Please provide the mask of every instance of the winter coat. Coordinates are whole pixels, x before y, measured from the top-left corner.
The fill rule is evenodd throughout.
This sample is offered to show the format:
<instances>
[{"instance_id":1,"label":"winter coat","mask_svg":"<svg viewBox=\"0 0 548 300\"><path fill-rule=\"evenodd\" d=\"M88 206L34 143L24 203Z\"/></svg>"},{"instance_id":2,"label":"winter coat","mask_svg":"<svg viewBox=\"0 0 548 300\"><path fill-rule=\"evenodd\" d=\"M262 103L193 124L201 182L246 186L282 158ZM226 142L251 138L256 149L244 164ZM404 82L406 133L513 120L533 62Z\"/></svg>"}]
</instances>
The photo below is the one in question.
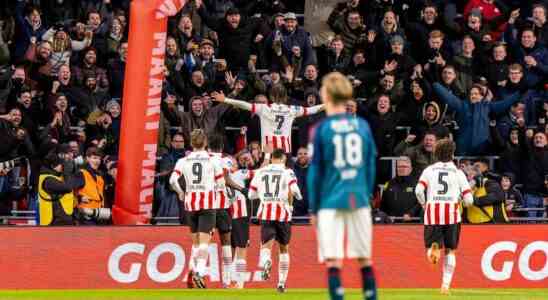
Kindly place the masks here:
<instances>
[{"instance_id":1,"label":"winter coat","mask_svg":"<svg viewBox=\"0 0 548 300\"><path fill-rule=\"evenodd\" d=\"M450 108L456 112L456 117L460 128L457 134L456 139L457 149L456 153L460 155L473 155L484 154L489 142L489 125L491 113L498 114L505 112L511 105L520 100L520 95L516 93L509 97L499 101L492 101L488 102L483 100L477 103L472 104L469 100L464 100L460 99L454 95L446 88L438 83L434 83L433 87L442 102L446 103Z\"/></svg>"},{"instance_id":2,"label":"winter coat","mask_svg":"<svg viewBox=\"0 0 548 300\"><path fill-rule=\"evenodd\" d=\"M415 187L418 181L417 177L411 176L398 176L385 183L380 209L388 215L391 216L401 217L405 214L408 214L412 217L420 217L421 207L414 192Z\"/></svg>"}]
</instances>

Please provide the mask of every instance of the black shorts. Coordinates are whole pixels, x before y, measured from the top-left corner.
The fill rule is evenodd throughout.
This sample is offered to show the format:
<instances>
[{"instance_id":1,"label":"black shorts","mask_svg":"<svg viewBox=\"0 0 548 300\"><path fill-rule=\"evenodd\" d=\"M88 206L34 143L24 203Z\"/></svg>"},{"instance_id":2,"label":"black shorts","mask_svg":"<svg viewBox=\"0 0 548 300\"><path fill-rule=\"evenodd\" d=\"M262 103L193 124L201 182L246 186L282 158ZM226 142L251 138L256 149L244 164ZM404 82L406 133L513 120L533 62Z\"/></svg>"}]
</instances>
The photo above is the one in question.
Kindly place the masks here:
<instances>
[{"instance_id":1,"label":"black shorts","mask_svg":"<svg viewBox=\"0 0 548 300\"><path fill-rule=\"evenodd\" d=\"M261 221L261 239L263 244L271 240L275 239L279 244L284 245L288 245L290 241L291 235L291 227L290 223L286 222L270 221Z\"/></svg>"},{"instance_id":2,"label":"black shorts","mask_svg":"<svg viewBox=\"0 0 548 300\"><path fill-rule=\"evenodd\" d=\"M244 218L232 219L231 245L235 248L247 248L249 241L249 218L245 217Z\"/></svg>"},{"instance_id":3,"label":"black shorts","mask_svg":"<svg viewBox=\"0 0 548 300\"><path fill-rule=\"evenodd\" d=\"M456 250L459 242L461 223L446 225L425 225L424 230L424 239L426 248L430 248L433 242L437 242L443 248Z\"/></svg>"},{"instance_id":4,"label":"black shorts","mask_svg":"<svg viewBox=\"0 0 548 300\"><path fill-rule=\"evenodd\" d=\"M198 233L196 232L204 233L208 233L208 234L212 231L215 226L216 218L216 210L211 209L207 210L193 211L187 213L187 219L192 233Z\"/></svg>"},{"instance_id":5,"label":"black shorts","mask_svg":"<svg viewBox=\"0 0 548 300\"><path fill-rule=\"evenodd\" d=\"M231 217L228 211L228 209L217 209L216 212L215 228L217 228L219 233L222 234L230 233L231 231Z\"/></svg>"}]
</instances>

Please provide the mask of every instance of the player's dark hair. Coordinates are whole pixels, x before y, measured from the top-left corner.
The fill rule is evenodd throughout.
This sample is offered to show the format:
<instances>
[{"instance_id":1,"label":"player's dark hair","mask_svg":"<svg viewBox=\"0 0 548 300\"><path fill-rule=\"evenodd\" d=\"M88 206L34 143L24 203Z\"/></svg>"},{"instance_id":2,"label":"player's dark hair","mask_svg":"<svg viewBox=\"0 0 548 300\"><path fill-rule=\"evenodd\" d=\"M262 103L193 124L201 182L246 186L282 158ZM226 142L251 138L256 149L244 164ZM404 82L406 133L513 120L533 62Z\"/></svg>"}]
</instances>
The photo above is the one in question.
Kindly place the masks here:
<instances>
[{"instance_id":1,"label":"player's dark hair","mask_svg":"<svg viewBox=\"0 0 548 300\"><path fill-rule=\"evenodd\" d=\"M274 103L286 104L288 99L288 96L286 88L281 84L276 84L271 88L270 95L270 100Z\"/></svg>"},{"instance_id":2,"label":"player's dark hair","mask_svg":"<svg viewBox=\"0 0 548 300\"><path fill-rule=\"evenodd\" d=\"M277 149L273 150L272 154L272 158L275 159L283 159L285 156L285 154L283 150L281 149Z\"/></svg>"},{"instance_id":3,"label":"player's dark hair","mask_svg":"<svg viewBox=\"0 0 548 300\"><path fill-rule=\"evenodd\" d=\"M434 151L434 155L437 161L445 162L449 162L453 160L454 154L456 147L455 143L452 141L448 139L443 139L439 141L436 144Z\"/></svg>"},{"instance_id":4,"label":"player's dark hair","mask_svg":"<svg viewBox=\"0 0 548 300\"><path fill-rule=\"evenodd\" d=\"M217 134L212 134L208 139L208 146L210 151L215 152L222 152L222 151L224 147L223 137L221 135Z\"/></svg>"}]
</instances>

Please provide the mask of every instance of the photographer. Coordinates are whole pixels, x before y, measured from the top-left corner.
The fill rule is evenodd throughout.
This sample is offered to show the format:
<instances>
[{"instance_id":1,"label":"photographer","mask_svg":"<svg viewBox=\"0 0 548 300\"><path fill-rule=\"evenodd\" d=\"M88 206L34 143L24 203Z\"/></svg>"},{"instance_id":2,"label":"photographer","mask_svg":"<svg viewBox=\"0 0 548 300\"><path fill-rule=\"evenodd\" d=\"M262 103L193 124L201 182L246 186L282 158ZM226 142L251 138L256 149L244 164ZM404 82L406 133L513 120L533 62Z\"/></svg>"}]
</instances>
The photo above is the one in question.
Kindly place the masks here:
<instances>
[{"instance_id":1,"label":"photographer","mask_svg":"<svg viewBox=\"0 0 548 300\"><path fill-rule=\"evenodd\" d=\"M489 166L487 161L483 160L477 160L474 164L465 171L471 186L474 199L474 204L466 208L466 217L469 223L505 223L509 221L506 213L505 199L505 195L499 183L500 179L499 175L489 172Z\"/></svg>"},{"instance_id":2,"label":"photographer","mask_svg":"<svg viewBox=\"0 0 548 300\"><path fill-rule=\"evenodd\" d=\"M72 217L74 209L74 197L73 190L75 187L73 182L66 179L63 160L56 151L52 151L44 158L44 163L40 171L38 190L39 212L39 224L43 226L52 225L73 225Z\"/></svg>"},{"instance_id":3,"label":"photographer","mask_svg":"<svg viewBox=\"0 0 548 300\"><path fill-rule=\"evenodd\" d=\"M96 225L103 224L110 221L110 209L106 208L105 207L104 191L105 183L104 179L99 169L101 164L103 154L95 147L91 147L87 149L85 158L86 162L85 167L81 169L76 175L74 180L78 204L77 206L78 210L77 217L79 224L84 225Z\"/></svg>"}]
</instances>

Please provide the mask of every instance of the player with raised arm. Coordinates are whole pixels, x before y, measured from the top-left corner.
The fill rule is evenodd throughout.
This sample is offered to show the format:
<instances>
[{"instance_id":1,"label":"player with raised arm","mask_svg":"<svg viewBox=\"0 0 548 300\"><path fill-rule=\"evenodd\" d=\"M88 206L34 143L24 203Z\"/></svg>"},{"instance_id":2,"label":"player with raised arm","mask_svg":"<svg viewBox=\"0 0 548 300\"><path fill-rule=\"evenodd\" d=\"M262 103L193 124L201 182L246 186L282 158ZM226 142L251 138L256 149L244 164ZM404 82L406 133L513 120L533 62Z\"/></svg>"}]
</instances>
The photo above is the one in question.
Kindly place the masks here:
<instances>
[{"instance_id":1,"label":"player with raised arm","mask_svg":"<svg viewBox=\"0 0 548 300\"><path fill-rule=\"evenodd\" d=\"M352 83L342 74L334 71L323 78L320 93L326 109L327 117L312 131L310 149L312 160L308 170L307 183L310 210L312 215L312 223L316 224L319 247L319 262L325 262L328 269L328 279L329 295L332 300L341 300L344 296L340 274L344 257L357 259L361 269L361 273L364 299L369 300L377 299L376 283L372 267L372 221L370 205L375 179L375 165L376 149L371 131L367 122L360 118L346 113L346 104L353 96Z\"/></svg>"},{"instance_id":2,"label":"player with raised arm","mask_svg":"<svg viewBox=\"0 0 548 300\"><path fill-rule=\"evenodd\" d=\"M317 113L323 110L323 105L319 105L310 107L295 106L286 104L287 100L287 95L283 86L276 86L272 89L279 92L276 93L281 95L272 98L273 104L250 103L243 101L227 98L222 92L218 93L216 92L212 93L212 97L217 101L232 105L250 111L259 116L261 127L261 137L262 149L266 149L267 146L271 146L274 149L283 149L285 153L291 153L291 135L293 123L296 118L305 116Z\"/></svg>"},{"instance_id":3,"label":"player with raised arm","mask_svg":"<svg viewBox=\"0 0 548 300\"><path fill-rule=\"evenodd\" d=\"M448 294L452 278L456 265L455 251L458 245L460 233L461 214L459 209L461 198L466 206L473 204L473 198L468 180L465 175L453 162L455 147L455 143L449 139L439 140L433 152L437 162L425 169L421 175L415 191L418 200L424 209L424 237L428 260L433 264L437 264L441 255L440 250L443 245L445 252L445 260L443 266L443 272L441 294Z\"/></svg>"},{"instance_id":4,"label":"player with raised arm","mask_svg":"<svg viewBox=\"0 0 548 300\"><path fill-rule=\"evenodd\" d=\"M207 138L203 130L198 129L191 132L191 145L194 150L190 154L183 158L178 160L169 181L173 189L178 193L180 201L184 201L184 206L189 215L189 223L191 232L192 242L196 252L194 256L196 257L196 268L190 279L197 288L205 288L205 283L204 278L206 270L206 264L208 256L208 247L211 236L211 232L215 225L216 217L216 211L214 208L216 185L224 185L224 176L222 167L216 163L211 159L211 155L206 151L207 143Z\"/></svg>"},{"instance_id":5,"label":"player with raised arm","mask_svg":"<svg viewBox=\"0 0 548 300\"><path fill-rule=\"evenodd\" d=\"M272 265L271 255L271 251L274 240L278 241L279 249L278 281L277 290L282 293L286 291L286 283L290 265L289 246L291 234L290 222L291 222L293 208L292 204L293 198L301 201L302 198L295 175L292 170L285 167L286 157L282 149L275 149L271 156L271 163L257 170L251 182L249 190L249 199L260 199L260 204L257 213L257 217L261 222L261 246L259 263L259 267L263 270L262 275L263 280L269 279Z\"/></svg>"}]
</instances>

